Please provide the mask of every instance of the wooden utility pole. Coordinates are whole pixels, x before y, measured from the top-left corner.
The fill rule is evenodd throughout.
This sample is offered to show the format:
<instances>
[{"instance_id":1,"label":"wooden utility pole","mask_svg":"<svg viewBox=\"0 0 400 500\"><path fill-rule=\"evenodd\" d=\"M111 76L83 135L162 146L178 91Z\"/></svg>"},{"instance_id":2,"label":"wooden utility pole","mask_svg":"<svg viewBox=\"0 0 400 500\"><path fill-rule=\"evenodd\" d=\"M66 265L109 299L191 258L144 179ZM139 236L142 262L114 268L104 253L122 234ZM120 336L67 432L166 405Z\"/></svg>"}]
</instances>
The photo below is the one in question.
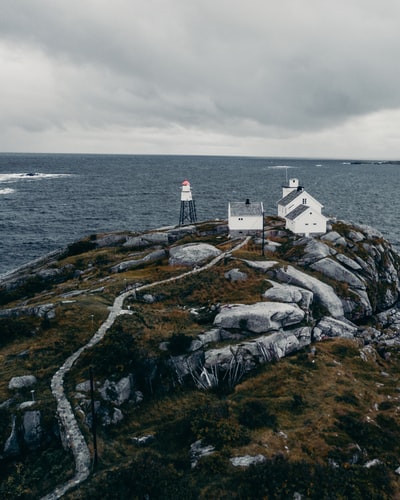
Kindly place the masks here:
<instances>
[{"instance_id":1,"label":"wooden utility pole","mask_svg":"<svg viewBox=\"0 0 400 500\"><path fill-rule=\"evenodd\" d=\"M97 447L96 424L95 407L94 400L94 392L93 371L91 366L90 368L90 389L91 403L92 423L93 447L94 448L93 467L96 467L97 463L98 456L97 451Z\"/></svg>"}]
</instances>

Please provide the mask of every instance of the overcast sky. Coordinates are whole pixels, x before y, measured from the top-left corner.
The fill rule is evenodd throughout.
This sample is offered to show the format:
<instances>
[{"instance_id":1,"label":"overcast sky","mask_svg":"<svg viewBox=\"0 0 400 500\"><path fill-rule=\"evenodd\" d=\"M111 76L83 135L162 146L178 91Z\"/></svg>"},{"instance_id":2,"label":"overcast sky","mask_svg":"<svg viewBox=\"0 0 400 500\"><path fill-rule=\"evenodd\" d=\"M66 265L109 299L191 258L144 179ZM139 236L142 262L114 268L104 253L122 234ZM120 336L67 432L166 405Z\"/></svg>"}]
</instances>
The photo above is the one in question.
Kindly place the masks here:
<instances>
[{"instance_id":1,"label":"overcast sky","mask_svg":"<svg viewBox=\"0 0 400 500\"><path fill-rule=\"evenodd\" d=\"M0 151L29 152L197 154L400 159L400 4L398 0L56 0L2 0L0 23Z\"/></svg>"}]
</instances>

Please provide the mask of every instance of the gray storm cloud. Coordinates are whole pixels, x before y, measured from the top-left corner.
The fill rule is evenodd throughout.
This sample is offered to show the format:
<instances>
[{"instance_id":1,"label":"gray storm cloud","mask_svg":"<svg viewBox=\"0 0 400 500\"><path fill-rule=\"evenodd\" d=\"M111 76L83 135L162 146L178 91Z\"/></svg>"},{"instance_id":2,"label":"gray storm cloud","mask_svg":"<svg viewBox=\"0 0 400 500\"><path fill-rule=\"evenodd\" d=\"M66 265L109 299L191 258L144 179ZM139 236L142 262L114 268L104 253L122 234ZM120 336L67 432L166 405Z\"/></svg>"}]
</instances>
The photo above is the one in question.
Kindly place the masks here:
<instances>
[{"instance_id":1,"label":"gray storm cloud","mask_svg":"<svg viewBox=\"0 0 400 500\"><path fill-rule=\"evenodd\" d=\"M322 0L240 1L217 0L113 1L14 1L3 2L0 23L0 59L3 69L2 83L3 111L0 121L1 130L20 129L26 131L65 130L77 126L86 130L145 128L166 129L173 126L235 136L284 137L334 127L370 113L400 109L400 94L397 88L400 70L397 60L400 47L398 32L400 5L397 1L339 0L335 2Z\"/></svg>"}]
</instances>

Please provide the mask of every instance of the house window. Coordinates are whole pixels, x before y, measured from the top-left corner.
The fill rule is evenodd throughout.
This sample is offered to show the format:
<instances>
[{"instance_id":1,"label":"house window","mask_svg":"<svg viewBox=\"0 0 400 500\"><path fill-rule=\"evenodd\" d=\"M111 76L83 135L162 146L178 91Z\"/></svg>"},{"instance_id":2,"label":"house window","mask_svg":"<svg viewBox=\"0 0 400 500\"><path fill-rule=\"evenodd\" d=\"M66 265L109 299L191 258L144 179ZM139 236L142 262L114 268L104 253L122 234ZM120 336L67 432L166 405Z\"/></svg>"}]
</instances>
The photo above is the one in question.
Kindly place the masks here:
<instances>
[{"instance_id":1,"label":"house window","mask_svg":"<svg viewBox=\"0 0 400 500\"><path fill-rule=\"evenodd\" d=\"M307 203L307 198L303 198L302 200L302 204L306 205Z\"/></svg>"}]
</instances>

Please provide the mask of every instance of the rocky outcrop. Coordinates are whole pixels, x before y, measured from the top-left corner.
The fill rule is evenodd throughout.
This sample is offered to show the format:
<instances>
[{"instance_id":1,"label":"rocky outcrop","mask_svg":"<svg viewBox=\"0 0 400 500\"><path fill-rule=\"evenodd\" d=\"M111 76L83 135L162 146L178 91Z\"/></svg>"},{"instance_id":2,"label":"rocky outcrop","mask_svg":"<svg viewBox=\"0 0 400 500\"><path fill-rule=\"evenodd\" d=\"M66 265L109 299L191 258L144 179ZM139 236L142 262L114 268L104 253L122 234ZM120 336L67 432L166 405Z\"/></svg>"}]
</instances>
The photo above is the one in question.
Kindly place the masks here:
<instances>
[{"instance_id":1,"label":"rocky outcrop","mask_svg":"<svg viewBox=\"0 0 400 500\"><path fill-rule=\"evenodd\" d=\"M248 276L246 273L242 272L237 268L235 268L225 273L224 276L227 279L232 282L241 281L246 281Z\"/></svg>"},{"instance_id":2,"label":"rocky outcrop","mask_svg":"<svg viewBox=\"0 0 400 500\"><path fill-rule=\"evenodd\" d=\"M11 390L17 390L30 387L36 384L37 380L35 376L31 375L22 375L24 376L14 377L10 380L8 387Z\"/></svg>"},{"instance_id":3,"label":"rocky outcrop","mask_svg":"<svg viewBox=\"0 0 400 500\"><path fill-rule=\"evenodd\" d=\"M192 243L190 244L182 245L170 248L170 252L169 265L175 265L192 266L201 265L210 259L220 255L221 251L212 245L204 243Z\"/></svg>"},{"instance_id":4,"label":"rocky outcrop","mask_svg":"<svg viewBox=\"0 0 400 500\"><path fill-rule=\"evenodd\" d=\"M11 432L5 443L4 447L3 456L6 458L19 456L21 449L19 442L16 424L16 417L14 414L12 417L12 427Z\"/></svg>"},{"instance_id":5,"label":"rocky outcrop","mask_svg":"<svg viewBox=\"0 0 400 500\"><path fill-rule=\"evenodd\" d=\"M354 338L356 335L358 330L357 326L353 324L349 321L344 320L339 320L335 318L327 317L323 317L313 329L313 340L319 341L325 338L339 337L350 338Z\"/></svg>"},{"instance_id":6,"label":"rocky outcrop","mask_svg":"<svg viewBox=\"0 0 400 500\"><path fill-rule=\"evenodd\" d=\"M268 273L278 281L302 287L309 290L313 293L314 299L323 305L333 317L340 318L344 316L344 309L341 301L331 286L303 272L296 269L292 266L287 266L272 270Z\"/></svg>"},{"instance_id":7,"label":"rocky outcrop","mask_svg":"<svg viewBox=\"0 0 400 500\"><path fill-rule=\"evenodd\" d=\"M123 247L128 248L135 248L140 249L156 245L164 245L168 244L169 240L168 238L168 234L163 232L151 232L153 233L142 234L139 236L132 237L127 240L123 245Z\"/></svg>"},{"instance_id":8,"label":"rocky outcrop","mask_svg":"<svg viewBox=\"0 0 400 500\"><path fill-rule=\"evenodd\" d=\"M55 306L53 303L48 303L30 307L17 307L8 309L4 309L0 310L0 318L18 318L24 316L31 316L40 318L45 319L54 319L56 315Z\"/></svg>"},{"instance_id":9,"label":"rocky outcrop","mask_svg":"<svg viewBox=\"0 0 400 500\"><path fill-rule=\"evenodd\" d=\"M273 332L269 335L258 337L253 340L234 345L230 345L222 348L207 350L205 353L204 368L210 370L216 366L225 371L231 370L232 364L241 363L246 371L253 369L256 365L265 363L275 359L279 359L300 349L311 343L311 327L303 327L294 330Z\"/></svg>"},{"instance_id":10,"label":"rocky outcrop","mask_svg":"<svg viewBox=\"0 0 400 500\"><path fill-rule=\"evenodd\" d=\"M234 467L248 467L251 465L255 465L263 463L266 461L266 457L261 454L259 454L254 456L248 455L247 455L229 458L231 463Z\"/></svg>"},{"instance_id":11,"label":"rocky outcrop","mask_svg":"<svg viewBox=\"0 0 400 500\"><path fill-rule=\"evenodd\" d=\"M294 239L292 250L286 248L288 260L295 262L306 270L310 269L321 275L320 281L335 282L335 293L342 302L344 315L349 319L359 321L375 313L389 308L398 300L400 291L399 268L399 256L388 242L384 240L380 232L371 227L360 225L353 226L339 220L336 227L341 231L332 230L319 238L302 238L298 240Z\"/></svg>"},{"instance_id":12,"label":"rocky outcrop","mask_svg":"<svg viewBox=\"0 0 400 500\"><path fill-rule=\"evenodd\" d=\"M33 450L37 449L41 446L42 438L41 413L39 410L34 410L30 411L26 411L23 416L23 430L24 442L28 449Z\"/></svg>"},{"instance_id":13,"label":"rocky outcrop","mask_svg":"<svg viewBox=\"0 0 400 500\"><path fill-rule=\"evenodd\" d=\"M96 239L95 243L97 247L101 248L108 247L112 247L120 245L126 242L129 236L126 234L111 233Z\"/></svg>"},{"instance_id":14,"label":"rocky outcrop","mask_svg":"<svg viewBox=\"0 0 400 500\"><path fill-rule=\"evenodd\" d=\"M317 239L311 238L301 238L301 239L293 243L294 247L300 246L304 245L303 256L298 258L298 263L302 265L308 265L332 255L338 253L330 247L328 245Z\"/></svg>"},{"instance_id":15,"label":"rocky outcrop","mask_svg":"<svg viewBox=\"0 0 400 500\"><path fill-rule=\"evenodd\" d=\"M300 323L304 317L304 312L296 304L260 302L259 303L248 305L230 305L222 307L220 311L214 319L214 325L226 329L237 329L246 330L255 333L262 333Z\"/></svg>"},{"instance_id":16,"label":"rocky outcrop","mask_svg":"<svg viewBox=\"0 0 400 500\"><path fill-rule=\"evenodd\" d=\"M330 258L323 258L310 266L310 268L323 274L329 278L342 282L347 283L351 287L357 289L366 290L366 284L364 280L360 279L357 275L352 272L348 270L341 264L337 262Z\"/></svg>"},{"instance_id":17,"label":"rocky outcrop","mask_svg":"<svg viewBox=\"0 0 400 500\"><path fill-rule=\"evenodd\" d=\"M215 450L214 446L210 445L204 445L201 440L199 440L191 444L190 449L190 460L192 469L196 467L198 463L201 458L213 454Z\"/></svg>"},{"instance_id":18,"label":"rocky outcrop","mask_svg":"<svg viewBox=\"0 0 400 500\"><path fill-rule=\"evenodd\" d=\"M283 284L268 280L268 283L272 285L272 287L265 291L262 296L266 299L270 301L279 302L296 303L305 311L309 312L313 299L313 293L309 290L303 288L288 284Z\"/></svg>"},{"instance_id":19,"label":"rocky outcrop","mask_svg":"<svg viewBox=\"0 0 400 500\"><path fill-rule=\"evenodd\" d=\"M166 250L156 250L139 259L130 260L122 262L112 267L110 270L113 273L122 272L142 266L148 264L159 261L167 256Z\"/></svg>"}]
</instances>

